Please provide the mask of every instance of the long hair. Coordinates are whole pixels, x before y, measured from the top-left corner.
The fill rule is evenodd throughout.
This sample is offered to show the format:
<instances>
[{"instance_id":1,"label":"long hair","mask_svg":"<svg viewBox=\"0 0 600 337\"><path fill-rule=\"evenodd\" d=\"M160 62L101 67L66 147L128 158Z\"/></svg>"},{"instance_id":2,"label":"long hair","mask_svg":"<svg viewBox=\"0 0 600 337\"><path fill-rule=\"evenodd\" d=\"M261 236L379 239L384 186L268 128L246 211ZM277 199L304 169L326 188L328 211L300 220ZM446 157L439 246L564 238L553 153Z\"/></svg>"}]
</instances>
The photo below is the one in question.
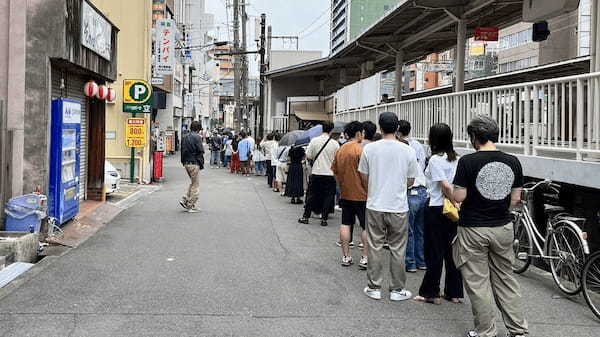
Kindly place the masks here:
<instances>
[{"instance_id":1,"label":"long hair","mask_svg":"<svg viewBox=\"0 0 600 337\"><path fill-rule=\"evenodd\" d=\"M450 162L457 160L458 156L454 149L453 144L453 134L451 128L447 124L439 123L434 125L430 128L429 135L429 144L431 149L432 155L440 155L446 152L447 156L447 160Z\"/></svg>"}]
</instances>

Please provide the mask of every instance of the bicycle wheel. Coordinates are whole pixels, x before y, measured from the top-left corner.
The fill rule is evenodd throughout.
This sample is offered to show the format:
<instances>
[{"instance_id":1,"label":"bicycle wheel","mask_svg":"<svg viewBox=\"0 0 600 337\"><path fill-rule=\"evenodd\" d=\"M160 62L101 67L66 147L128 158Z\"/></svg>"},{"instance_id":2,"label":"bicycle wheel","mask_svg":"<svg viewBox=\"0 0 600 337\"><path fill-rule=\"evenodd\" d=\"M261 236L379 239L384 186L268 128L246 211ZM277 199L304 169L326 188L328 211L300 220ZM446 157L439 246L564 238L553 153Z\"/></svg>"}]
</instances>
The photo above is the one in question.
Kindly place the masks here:
<instances>
[{"instance_id":1,"label":"bicycle wheel","mask_svg":"<svg viewBox=\"0 0 600 337\"><path fill-rule=\"evenodd\" d=\"M582 288L584 297L588 305L594 314L600 319L600 252L597 252L589 258L584 267L582 273Z\"/></svg>"},{"instance_id":2,"label":"bicycle wheel","mask_svg":"<svg viewBox=\"0 0 600 337\"><path fill-rule=\"evenodd\" d=\"M515 256L512 267L514 273L520 274L526 271L531 263L531 240L530 235L525 226L522 220L519 219L519 221L515 221L514 230L514 237L513 248Z\"/></svg>"},{"instance_id":3,"label":"bicycle wheel","mask_svg":"<svg viewBox=\"0 0 600 337\"><path fill-rule=\"evenodd\" d=\"M549 239L549 248L548 252L549 256L554 257L550 261L551 272L555 282L561 291L568 295L575 295L581 291L581 273L585 259L582 239L574 228L575 225L567 221L559 221L554 227L553 233Z\"/></svg>"}]
</instances>

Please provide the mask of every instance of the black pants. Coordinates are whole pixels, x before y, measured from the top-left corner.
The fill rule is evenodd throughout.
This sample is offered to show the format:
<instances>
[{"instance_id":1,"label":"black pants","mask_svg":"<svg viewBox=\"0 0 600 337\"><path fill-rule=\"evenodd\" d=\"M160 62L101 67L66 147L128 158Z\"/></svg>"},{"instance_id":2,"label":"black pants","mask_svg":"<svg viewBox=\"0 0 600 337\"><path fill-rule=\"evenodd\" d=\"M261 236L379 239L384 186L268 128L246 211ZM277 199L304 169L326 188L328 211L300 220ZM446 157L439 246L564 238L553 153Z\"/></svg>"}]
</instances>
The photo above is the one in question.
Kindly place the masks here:
<instances>
[{"instance_id":1,"label":"black pants","mask_svg":"<svg viewBox=\"0 0 600 337\"><path fill-rule=\"evenodd\" d=\"M456 267L452 257L452 241L455 237L457 232L457 224L452 222L442 214L443 207L429 206L425 214L424 237L424 250L427 269L419 291L419 295L426 298L435 298L440 296L440 284L442 273L442 269L445 263L445 283L444 296L448 298L464 298L462 279L460 272Z\"/></svg>"},{"instance_id":2,"label":"black pants","mask_svg":"<svg viewBox=\"0 0 600 337\"><path fill-rule=\"evenodd\" d=\"M328 218L329 213L333 213L334 209L334 204L336 189L336 182L334 176L311 175L309 179L308 190L306 195L305 206L303 217L305 218L309 218L313 212L317 214L321 214L322 219L326 221Z\"/></svg>"},{"instance_id":3,"label":"black pants","mask_svg":"<svg viewBox=\"0 0 600 337\"><path fill-rule=\"evenodd\" d=\"M271 165L271 160L267 160L266 163L266 169L268 186L272 187L273 179L274 175L274 171L272 166Z\"/></svg>"}]
</instances>

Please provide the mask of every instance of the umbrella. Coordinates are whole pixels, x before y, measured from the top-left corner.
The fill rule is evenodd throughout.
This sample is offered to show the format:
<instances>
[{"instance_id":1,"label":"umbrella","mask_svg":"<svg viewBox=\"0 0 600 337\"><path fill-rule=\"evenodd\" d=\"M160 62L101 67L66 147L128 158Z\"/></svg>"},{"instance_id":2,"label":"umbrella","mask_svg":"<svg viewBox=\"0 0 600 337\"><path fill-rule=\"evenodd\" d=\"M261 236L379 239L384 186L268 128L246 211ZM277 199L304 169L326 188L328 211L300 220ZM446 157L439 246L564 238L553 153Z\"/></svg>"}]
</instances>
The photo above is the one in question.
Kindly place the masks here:
<instances>
[{"instance_id":1,"label":"umbrella","mask_svg":"<svg viewBox=\"0 0 600 337\"><path fill-rule=\"evenodd\" d=\"M290 146L294 145L296 141L296 140L305 132L300 130L296 130L287 133L283 136L279 142L280 147L281 146Z\"/></svg>"},{"instance_id":2,"label":"umbrella","mask_svg":"<svg viewBox=\"0 0 600 337\"><path fill-rule=\"evenodd\" d=\"M305 145L309 144L312 139L322 135L323 131L322 125L318 125L308 130L303 132L301 136L297 139L294 145L297 146Z\"/></svg>"},{"instance_id":3,"label":"umbrella","mask_svg":"<svg viewBox=\"0 0 600 337\"><path fill-rule=\"evenodd\" d=\"M345 122L338 121L334 122L334 127L332 131L332 134L340 134L344 132L344 129L347 123Z\"/></svg>"}]
</instances>

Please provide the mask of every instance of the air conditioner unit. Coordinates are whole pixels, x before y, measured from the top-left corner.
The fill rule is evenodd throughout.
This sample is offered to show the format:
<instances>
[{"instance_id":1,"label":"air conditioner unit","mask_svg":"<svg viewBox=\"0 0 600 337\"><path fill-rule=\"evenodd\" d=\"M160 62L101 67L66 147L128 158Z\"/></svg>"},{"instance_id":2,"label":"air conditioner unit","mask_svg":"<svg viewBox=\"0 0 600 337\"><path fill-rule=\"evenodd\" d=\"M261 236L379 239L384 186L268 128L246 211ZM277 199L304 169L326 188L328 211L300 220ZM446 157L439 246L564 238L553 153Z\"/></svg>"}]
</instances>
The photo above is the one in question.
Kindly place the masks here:
<instances>
[{"instance_id":1,"label":"air conditioner unit","mask_svg":"<svg viewBox=\"0 0 600 337\"><path fill-rule=\"evenodd\" d=\"M579 6L580 0L523 0L523 22L537 22L545 20L576 10Z\"/></svg>"}]
</instances>

